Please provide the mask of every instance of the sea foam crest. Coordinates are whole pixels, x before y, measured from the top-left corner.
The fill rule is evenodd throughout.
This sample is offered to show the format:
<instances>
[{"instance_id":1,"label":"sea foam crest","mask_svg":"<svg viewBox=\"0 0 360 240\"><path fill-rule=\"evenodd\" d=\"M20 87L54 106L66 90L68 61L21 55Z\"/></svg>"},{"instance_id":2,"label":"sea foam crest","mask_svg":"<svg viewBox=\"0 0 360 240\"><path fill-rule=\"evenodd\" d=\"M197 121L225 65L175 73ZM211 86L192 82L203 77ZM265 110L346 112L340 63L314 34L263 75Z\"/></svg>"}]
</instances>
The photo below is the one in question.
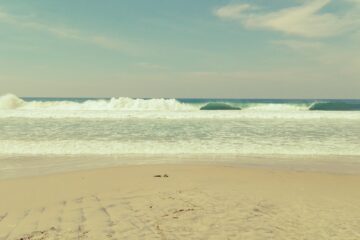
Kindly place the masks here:
<instances>
[{"instance_id":1,"label":"sea foam crest","mask_svg":"<svg viewBox=\"0 0 360 240\"><path fill-rule=\"evenodd\" d=\"M117 98L113 98L109 100L100 99L98 100L88 100L84 102L62 101L25 101L12 94L8 94L0 97L0 109L14 109L37 110L107 110L140 111L187 111L196 110L196 107L192 106L188 104L178 102L176 99L135 99L123 97Z\"/></svg>"},{"instance_id":2,"label":"sea foam crest","mask_svg":"<svg viewBox=\"0 0 360 240\"><path fill-rule=\"evenodd\" d=\"M0 109L14 109L18 108L22 106L24 106L25 102L23 100L12 94L5 94L7 95L0 96Z\"/></svg>"},{"instance_id":3,"label":"sea foam crest","mask_svg":"<svg viewBox=\"0 0 360 240\"><path fill-rule=\"evenodd\" d=\"M266 104L251 104L245 108L243 108L247 110L260 111L306 111L308 110L308 106L304 104L278 104L268 103Z\"/></svg>"}]
</instances>

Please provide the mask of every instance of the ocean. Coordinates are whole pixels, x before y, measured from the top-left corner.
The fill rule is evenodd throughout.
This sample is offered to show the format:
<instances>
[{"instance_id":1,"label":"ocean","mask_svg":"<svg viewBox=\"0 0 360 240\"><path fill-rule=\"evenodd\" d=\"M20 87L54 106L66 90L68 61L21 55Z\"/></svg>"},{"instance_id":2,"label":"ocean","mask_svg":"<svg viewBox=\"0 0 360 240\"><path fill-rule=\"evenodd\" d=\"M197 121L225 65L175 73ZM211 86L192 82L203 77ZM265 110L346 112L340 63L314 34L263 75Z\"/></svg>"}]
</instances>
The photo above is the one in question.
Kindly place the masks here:
<instances>
[{"instance_id":1,"label":"ocean","mask_svg":"<svg viewBox=\"0 0 360 240\"><path fill-rule=\"evenodd\" d=\"M143 99L121 98L22 98L9 94L0 97L0 170L14 172L20 169L38 169L54 166L58 168L75 165L75 161L64 164L63 160L43 162L39 159L81 159L81 164L89 166L95 163L102 166L121 164L179 162L189 159L222 161L228 159L234 160L249 157L294 158L349 156L360 160L360 110L360 100L319 100L299 99L295 100L271 99ZM92 163L84 160L85 155L87 159L94 159Z\"/></svg>"}]
</instances>

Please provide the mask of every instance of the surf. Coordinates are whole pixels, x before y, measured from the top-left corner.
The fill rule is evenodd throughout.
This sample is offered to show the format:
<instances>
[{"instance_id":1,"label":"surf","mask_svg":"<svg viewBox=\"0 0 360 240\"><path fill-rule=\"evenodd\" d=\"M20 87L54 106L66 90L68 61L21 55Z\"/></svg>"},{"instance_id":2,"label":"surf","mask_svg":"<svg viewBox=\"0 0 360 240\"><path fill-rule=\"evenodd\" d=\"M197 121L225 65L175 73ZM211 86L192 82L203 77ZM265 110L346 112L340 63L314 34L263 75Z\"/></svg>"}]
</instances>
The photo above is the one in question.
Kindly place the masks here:
<instances>
[{"instance_id":1,"label":"surf","mask_svg":"<svg viewBox=\"0 0 360 240\"><path fill-rule=\"evenodd\" d=\"M25 101L16 96L12 94L5 94L7 95L0 96L0 109L14 109L19 108L25 105Z\"/></svg>"},{"instance_id":2,"label":"surf","mask_svg":"<svg viewBox=\"0 0 360 240\"><path fill-rule=\"evenodd\" d=\"M102 98L21 98L13 94L7 94L0 97L0 119L13 118L31 118L44 119L48 118L57 119L72 119L76 118L87 119L202 119L237 119L241 120L252 119L326 119L360 119L360 100L325 100L321 101L307 100L245 99L171 99L161 98L147 99L122 97Z\"/></svg>"},{"instance_id":3,"label":"surf","mask_svg":"<svg viewBox=\"0 0 360 240\"><path fill-rule=\"evenodd\" d=\"M157 99L135 99L124 97L105 99L96 99L80 101L75 101L65 100L60 101L32 100L26 101L12 94L7 94L0 97L0 109L9 110L14 110L18 109L25 110L65 110L74 111L78 110L85 111L83 110L96 111L100 110L109 111L187 111L198 110L196 107L189 104L182 103L174 99L165 99L161 98Z\"/></svg>"}]
</instances>

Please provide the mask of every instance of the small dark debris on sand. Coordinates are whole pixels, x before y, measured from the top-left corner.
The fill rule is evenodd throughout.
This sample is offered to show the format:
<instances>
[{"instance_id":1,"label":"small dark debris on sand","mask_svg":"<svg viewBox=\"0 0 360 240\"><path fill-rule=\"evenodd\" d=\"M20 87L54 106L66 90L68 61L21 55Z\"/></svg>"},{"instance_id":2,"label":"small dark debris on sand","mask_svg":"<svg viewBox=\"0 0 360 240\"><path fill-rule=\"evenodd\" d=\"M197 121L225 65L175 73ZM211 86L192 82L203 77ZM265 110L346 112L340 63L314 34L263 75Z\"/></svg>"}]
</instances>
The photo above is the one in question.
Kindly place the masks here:
<instances>
[{"instance_id":1,"label":"small dark debris on sand","mask_svg":"<svg viewBox=\"0 0 360 240\"><path fill-rule=\"evenodd\" d=\"M154 177L161 178L162 177L167 178L170 176L166 174L163 175L154 175Z\"/></svg>"},{"instance_id":2,"label":"small dark debris on sand","mask_svg":"<svg viewBox=\"0 0 360 240\"><path fill-rule=\"evenodd\" d=\"M180 209L173 212L174 214L184 212L194 211L196 209L190 208L188 209Z\"/></svg>"}]
</instances>

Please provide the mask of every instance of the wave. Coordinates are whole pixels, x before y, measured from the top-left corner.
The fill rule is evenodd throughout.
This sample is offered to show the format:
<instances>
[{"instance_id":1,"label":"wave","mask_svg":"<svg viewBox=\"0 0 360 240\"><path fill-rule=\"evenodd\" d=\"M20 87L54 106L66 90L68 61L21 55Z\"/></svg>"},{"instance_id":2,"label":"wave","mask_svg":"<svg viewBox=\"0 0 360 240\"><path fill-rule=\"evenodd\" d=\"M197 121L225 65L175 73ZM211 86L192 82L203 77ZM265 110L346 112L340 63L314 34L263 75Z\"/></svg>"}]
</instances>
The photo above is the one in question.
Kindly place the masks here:
<instances>
[{"instance_id":1,"label":"wave","mask_svg":"<svg viewBox=\"0 0 360 240\"><path fill-rule=\"evenodd\" d=\"M115 119L120 118L149 118L182 119L205 118L226 118L230 119L237 118L249 119L258 118L266 119L279 118L313 119L326 118L341 118L360 119L360 101L339 101L317 102L313 103L306 100L293 101L259 100L210 100L188 99L184 100L178 99L135 99L123 97L107 99L64 99L26 98L22 99L12 94L7 94L0 97L0 118L15 118L19 117L26 118L107 118ZM339 115L338 111L349 111L346 115ZM216 111L205 111L208 110L220 110L221 114ZM240 111L227 111L229 110L242 110Z\"/></svg>"},{"instance_id":2,"label":"wave","mask_svg":"<svg viewBox=\"0 0 360 240\"><path fill-rule=\"evenodd\" d=\"M243 107L244 110L259 111L281 111L285 112L296 111L304 111L308 110L308 106L305 104L291 104L275 103L257 104L259 103L255 104L250 104L246 106Z\"/></svg>"},{"instance_id":3,"label":"wave","mask_svg":"<svg viewBox=\"0 0 360 240\"><path fill-rule=\"evenodd\" d=\"M0 96L0 109L15 109L20 107L24 105L25 103L26 102L16 96L12 94L5 94L7 95Z\"/></svg>"},{"instance_id":4,"label":"wave","mask_svg":"<svg viewBox=\"0 0 360 240\"><path fill-rule=\"evenodd\" d=\"M309 110L314 111L360 111L360 103L356 103L340 102L316 102L318 103L314 103L310 106Z\"/></svg>"},{"instance_id":5,"label":"wave","mask_svg":"<svg viewBox=\"0 0 360 240\"><path fill-rule=\"evenodd\" d=\"M8 94L0 97L0 109L13 109L36 110L112 110L135 111L186 111L197 110L196 106L179 102L175 99L135 99L123 97L117 98L112 98L109 100L100 99L96 100L87 100L83 102L65 101L25 101L12 94Z\"/></svg>"},{"instance_id":6,"label":"wave","mask_svg":"<svg viewBox=\"0 0 360 240\"><path fill-rule=\"evenodd\" d=\"M200 110L241 110L241 108L239 107L233 106L229 104L225 103L215 102L211 102L200 108Z\"/></svg>"}]
</instances>

